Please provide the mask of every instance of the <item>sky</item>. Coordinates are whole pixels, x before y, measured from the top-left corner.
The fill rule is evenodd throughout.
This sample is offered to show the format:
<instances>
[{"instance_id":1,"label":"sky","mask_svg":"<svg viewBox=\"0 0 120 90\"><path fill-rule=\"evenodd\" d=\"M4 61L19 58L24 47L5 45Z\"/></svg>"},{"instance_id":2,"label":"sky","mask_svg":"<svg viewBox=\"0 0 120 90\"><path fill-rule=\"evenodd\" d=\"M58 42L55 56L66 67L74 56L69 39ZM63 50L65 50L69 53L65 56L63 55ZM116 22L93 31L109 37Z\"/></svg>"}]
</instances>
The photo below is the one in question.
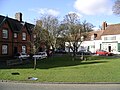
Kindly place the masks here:
<instances>
[{"instance_id":1,"label":"sky","mask_svg":"<svg viewBox=\"0 0 120 90\"><path fill-rule=\"evenodd\" d=\"M23 14L23 21L28 22L34 24L37 19L39 19L42 14L49 14L55 16L59 18L59 20L63 20L64 16L68 14L69 13L76 13L80 18L81 22L83 22L85 20L90 23L91 23L96 27L93 29L98 29L102 24L103 21L105 21L109 24L116 24L120 23L120 16L114 15L112 11L112 7L114 4L115 0L0 0L0 15L7 16L13 18L15 18L15 13L20 12Z\"/></svg>"}]
</instances>

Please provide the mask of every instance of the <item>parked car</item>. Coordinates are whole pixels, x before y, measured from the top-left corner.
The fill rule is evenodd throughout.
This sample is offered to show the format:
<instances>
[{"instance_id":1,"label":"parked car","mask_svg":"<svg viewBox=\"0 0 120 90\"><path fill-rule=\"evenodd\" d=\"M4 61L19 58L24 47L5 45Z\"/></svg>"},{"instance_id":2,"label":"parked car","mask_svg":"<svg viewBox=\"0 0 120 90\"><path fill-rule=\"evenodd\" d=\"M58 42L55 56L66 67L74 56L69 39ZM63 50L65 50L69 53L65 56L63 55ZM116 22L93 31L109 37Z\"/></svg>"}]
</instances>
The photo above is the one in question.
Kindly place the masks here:
<instances>
[{"instance_id":1,"label":"parked car","mask_svg":"<svg viewBox=\"0 0 120 90\"><path fill-rule=\"evenodd\" d=\"M77 52L77 55L90 55L93 54L89 51L83 50L81 50Z\"/></svg>"},{"instance_id":2,"label":"parked car","mask_svg":"<svg viewBox=\"0 0 120 90\"><path fill-rule=\"evenodd\" d=\"M17 53L14 57L19 59L23 59L21 60L26 59L27 59L31 56L27 54L22 52L23 53Z\"/></svg>"},{"instance_id":3,"label":"parked car","mask_svg":"<svg viewBox=\"0 0 120 90\"><path fill-rule=\"evenodd\" d=\"M97 50L96 53L98 55L111 56L113 55L113 53L102 50Z\"/></svg>"},{"instance_id":4,"label":"parked car","mask_svg":"<svg viewBox=\"0 0 120 90\"><path fill-rule=\"evenodd\" d=\"M57 49L56 48L55 53L64 54L67 52L63 49Z\"/></svg>"},{"instance_id":5,"label":"parked car","mask_svg":"<svg viewBox=\"0 0 120 90\"><path fill-rule=\"evenodd\" d=\"M40 59L48 58L47 57L47 53L45 52L38 52L37 54L33 55L33 58Z\"/></svg>"}]
</instances>

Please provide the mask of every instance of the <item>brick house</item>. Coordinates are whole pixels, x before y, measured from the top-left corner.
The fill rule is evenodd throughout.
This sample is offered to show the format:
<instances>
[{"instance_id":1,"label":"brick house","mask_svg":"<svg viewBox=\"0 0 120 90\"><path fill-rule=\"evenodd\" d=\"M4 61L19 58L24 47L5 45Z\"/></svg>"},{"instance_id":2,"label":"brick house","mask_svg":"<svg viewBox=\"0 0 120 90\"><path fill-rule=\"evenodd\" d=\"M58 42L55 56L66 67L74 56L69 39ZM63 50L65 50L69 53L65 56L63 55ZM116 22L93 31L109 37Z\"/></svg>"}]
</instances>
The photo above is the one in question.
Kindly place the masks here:
<instances>
[{"instance_id":1,"label":"brick house","mask_svg":"<svg viewBox=\"0 0 120 90\"><path fill-rule=\"evenodd\" d=\"M16 19L13 19L6 16L1 16L0 14L0 57L10 57L14 56L17 52L24 52L28 54L30 54L31 48L32 36L33 38L32 32L34 28L34 25L29 23L25 22L22 21L22 13L16 13L15 16Z\"/></svg>"}]
</instances>

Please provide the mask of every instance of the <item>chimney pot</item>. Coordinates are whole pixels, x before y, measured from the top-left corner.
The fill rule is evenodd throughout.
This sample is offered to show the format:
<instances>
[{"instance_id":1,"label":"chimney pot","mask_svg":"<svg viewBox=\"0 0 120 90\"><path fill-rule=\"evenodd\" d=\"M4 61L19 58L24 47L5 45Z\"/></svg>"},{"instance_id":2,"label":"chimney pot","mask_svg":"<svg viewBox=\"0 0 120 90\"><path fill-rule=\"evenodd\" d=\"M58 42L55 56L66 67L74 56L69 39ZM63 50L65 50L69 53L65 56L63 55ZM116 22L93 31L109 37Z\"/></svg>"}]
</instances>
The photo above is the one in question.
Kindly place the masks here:
<instances>
[{"instance_id":1,"label":"chimney pot","mask_svg":"<svg viewBox=\"0 0 120 90\"><path fill-rule=\"evenodd\" d=\"M102 28L104 30L105 30L107 26L106 20L104 23L103 21Z\"/></svg>"},{"instance_id":2,"label":"chimney pot","mask_svg":"<svg viewBox=\"0 0 120 90\"><path fill-rule=\"evenodd\" d=\"M19 21L22 22L22 14L23 13L19 12L15 14L15 18Z\"/></svg>"}]
</instances>

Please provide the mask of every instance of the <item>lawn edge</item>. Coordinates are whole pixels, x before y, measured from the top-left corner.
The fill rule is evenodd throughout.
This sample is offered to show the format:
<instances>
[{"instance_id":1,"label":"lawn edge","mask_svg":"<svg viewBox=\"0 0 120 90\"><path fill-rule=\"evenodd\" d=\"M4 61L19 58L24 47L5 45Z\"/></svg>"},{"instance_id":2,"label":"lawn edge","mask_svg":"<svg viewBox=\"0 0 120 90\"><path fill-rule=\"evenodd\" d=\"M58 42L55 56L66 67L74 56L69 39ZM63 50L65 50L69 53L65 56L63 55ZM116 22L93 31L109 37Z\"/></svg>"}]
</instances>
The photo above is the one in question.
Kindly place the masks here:
<instances>
[{"instance_id":1,"label":"lawn edge","mask_svg":"<svg viewBox=\"0 0 120 90\"><path fill-rule=\"evenodd\" d=\"M34 83L41 84L120 84L120 82L44 82L30 81L19 81L5 80L0 80L0 82L6 82L19 83L31 83L36 84Z\"/></svg>"}]
</instances>

